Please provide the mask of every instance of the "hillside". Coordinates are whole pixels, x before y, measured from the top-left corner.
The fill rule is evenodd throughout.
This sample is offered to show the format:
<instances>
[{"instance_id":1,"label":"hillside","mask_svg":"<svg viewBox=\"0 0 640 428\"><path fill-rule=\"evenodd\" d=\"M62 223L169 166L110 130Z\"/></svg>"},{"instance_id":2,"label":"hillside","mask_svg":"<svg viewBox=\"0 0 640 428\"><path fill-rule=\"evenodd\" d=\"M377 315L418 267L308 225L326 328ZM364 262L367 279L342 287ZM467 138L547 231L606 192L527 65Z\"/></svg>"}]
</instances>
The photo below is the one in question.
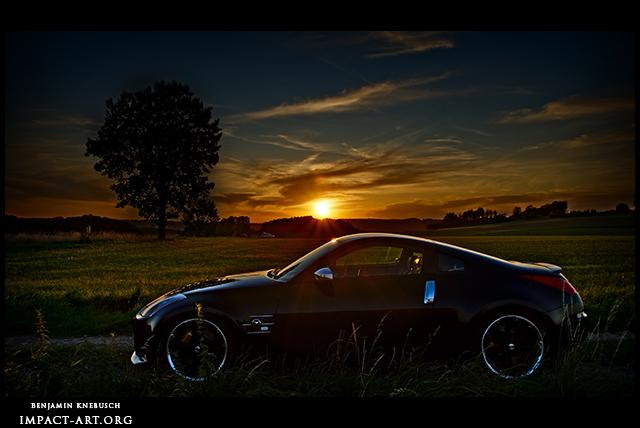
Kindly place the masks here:
<instances>
[{"instance_id":1,"label":"hillside","mask_svg":"<svg viewBox=\"0 0 640 428\"><path fill-rule=\"evenodd\" d=\"M451 236L496 235L587 235L635 235L635 211L627 213L604 213L580 216L567 216L556 218L525 220L478 226L449 228L445 229L414 231L410 234L426 237Z\"/></svg>"},{"instance_id":2,"label":"hillside","mask_svg":"<svg viewBox=\"0 0 640 428\"><path fill-rule=\"evenodd\" d=\"M377 232L400 233L414 231L422 231L430 224L438 223L442 220L430 219L425 219L423 220L415 218L401 219L374 219L368 218L366 219L360 218L354 219L342 219L350 224L357 229L369 232Z\"/></svg>"},{"instance_id":3,"label":"hillside","mask_svg":"<svg viewBox=\"0 0 640 428\"><path fill-rule=\"evenodd\" d=\"M263 223L259 233L268 233L278 237L299 238L329 238L362 232L347 221L328 219L319 220L309 216L284 219L278 219Z\"/></svg>"},{"instance_id":4,"label":"hillside","mask_svg":"<svg viewBox=\"0 0 640 428\"><path fill-rule=\"evenodd\" d=\"M5 234L49 234L59 232L85 232L89 226L92 233L109 232L124 234L141 234L140 229L124 220L119 220L103 217L91 215L85 215L77 217L31 218L22 218L10 215L5 215Z\"/></svg>"}]
</instances>

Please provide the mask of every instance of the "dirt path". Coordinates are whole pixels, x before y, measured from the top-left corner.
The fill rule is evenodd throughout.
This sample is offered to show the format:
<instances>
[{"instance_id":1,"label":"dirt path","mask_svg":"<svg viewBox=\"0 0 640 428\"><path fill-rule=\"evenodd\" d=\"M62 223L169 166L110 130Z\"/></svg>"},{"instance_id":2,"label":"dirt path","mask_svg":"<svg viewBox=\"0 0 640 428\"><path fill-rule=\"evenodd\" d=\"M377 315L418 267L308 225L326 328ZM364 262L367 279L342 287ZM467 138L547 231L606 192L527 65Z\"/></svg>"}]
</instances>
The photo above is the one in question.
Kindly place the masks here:
<instances>
[{"instance_id":1,"label":"dirt path","mask_svg":"<svg viewBox=\"0 0 640 428\"><path fill-rule=\"evenodd\" d=\"M95 346L108 346L120 348L128 348L133 349L133 336L107 336L105 337L84 337L62 338L50 338L49 341L50 346L77 346L84 343ZM38 347L38 336L5 336L5 348L11 348ZM613 340L630 339L635 340L635 333L631 332L626 332L625 334L613 333L606 333L598 335L590 333L587 340Z\"/></svg>"},{"instance_id":2,"label":"dirt path","mask_svg":"<svg viewBox=\"0 0 640 428\"><path fill-rule=\"evenodd\" d=\"M78 346L84 343L95 346L107 346L121 348L128 348L133 349L133 336L107 336L105 337L84 337L62 338L49 338L49 346ZM39 344L39 338L36 336L13 336L5 337L5 349L10 348L24 348L37 347Z\"/></svg>"}]
</instances>

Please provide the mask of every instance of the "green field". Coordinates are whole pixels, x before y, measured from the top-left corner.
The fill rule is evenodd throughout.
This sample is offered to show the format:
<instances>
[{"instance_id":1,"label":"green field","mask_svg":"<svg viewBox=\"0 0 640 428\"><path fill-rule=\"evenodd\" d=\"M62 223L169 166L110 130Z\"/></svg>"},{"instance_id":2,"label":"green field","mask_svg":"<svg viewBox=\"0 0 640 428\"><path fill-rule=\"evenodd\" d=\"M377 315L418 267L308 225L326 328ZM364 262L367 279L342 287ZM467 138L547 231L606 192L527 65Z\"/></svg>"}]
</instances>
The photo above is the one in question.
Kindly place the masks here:
<instances>
[{"instance_id":1,"label":"green field","mask_svg":"<svg viewBox=\"0 0 640 428\"><path fill-rule=\"evenodd\" d=\"M133 317L142 306L164 292L191 282L223 275L267 269L284 265L323 243L312 239L204 238L175 238L164 242L149 238L102 237L81 244L74 240L14 237L5 239L5 336L36 335L36 310L43 316L49 337L131 335ZM528 234L521 228L516 234L506 235L504 230L487 233L487 228L469 228L464 236L461 230L440 231L434 239L468 248L510 260L549 262L563 267L563 272L582 294L593 332L635 332L635 227L623 227L626 233L602 234L609 226L601 224L594 226L590 234L567 227L549 235L541 234L540 229L551 229L535 224ZM599 369L580 381L573 377L558 384L568 369L562 368L552 371L536 384L518 384L516 390L464 366L454 368L430 365L410 370L424 370L419 387L414 374L402 372L374 379L382 384L378 387L363 385L363 371L350 372L351 377L340 377L335 366L319 370L305 368L292 379L290 373L278 377L277 387L271 381L238 385L220 390L221 384L210 384L205 392L197 389L185 394L220 395L268 395L268 387L273 395L338 396L365 395L517 395L625 395L635 388L634 378L624 377L624 390L616 390L609 373L604 386L593 382L601 377ZM175 379L164 389L150 391L146 385L151 382L164 385L166 378L159 379L150 374L130 376L126 354L131 351L91 351L84 349L60 350L48 365L54 371L71 372L64 379L76 376L80 360L84 371L106 373L107 394L131 394L172 396L181 394L169 388L181 388ZM37 364L37 352L25 360L24 353L7 356L5 349L5 378L10 373L15 394L50 394L64 394L84 388L93 388L94 380L74 380L72 385L61 379L58 388L46 383L43 393L36 378L18 376L19 371ZM577 357L583 372L586 357L587 366L602 366L601 355L606 354L605 362L622 360L625 367L635 367L634 339L630 349L615 342L603 348L589 348ZM272 372L263 373L254 366L227 376L253 375L273 378ZM456 384L441 384L443 378L457 379L465 384L477 382L475 393ZM307 382L310 389L300 392L301 382ZM88 390L86 395L101 395L100 390ZM354 391L340 389L343 381ZM110 385L114 376L119 380L117 385ZM411 390L397 385L411 385ZM239 382L235 377L228 382ZM232 388L256 388L249 390Z\"/></svg>"},{"instance_id":2,"label":"green field","mask_svg":"<svg viewBox=\"0 0 640 428\"><path fill-rule=\"evenodd\" d=\"M225 238L185 238L162 242L154 239L99 239L83 244L72 242L50 242L5 244L5 336L32 334L34 309L40 309L46 318L51 336L77 336L103 334L131 334L132 318L142 306L167 291L192 282L224 275L272 268L292 261L323 242L316 240L272 240Z\"/></svg>"},{"instance_id":3,"label":"green field","mask_svg":"<svg viewBox=\"0 0 640 428\"><path fill-rule=\"evenodd\" d=\"M515 221L479 226L461 227L421 231L418 235L436 238L442 236L581 236L635 236L635 212L630 213L604 213L593 215L573 216Z\"/></svg>"}]
</instances>

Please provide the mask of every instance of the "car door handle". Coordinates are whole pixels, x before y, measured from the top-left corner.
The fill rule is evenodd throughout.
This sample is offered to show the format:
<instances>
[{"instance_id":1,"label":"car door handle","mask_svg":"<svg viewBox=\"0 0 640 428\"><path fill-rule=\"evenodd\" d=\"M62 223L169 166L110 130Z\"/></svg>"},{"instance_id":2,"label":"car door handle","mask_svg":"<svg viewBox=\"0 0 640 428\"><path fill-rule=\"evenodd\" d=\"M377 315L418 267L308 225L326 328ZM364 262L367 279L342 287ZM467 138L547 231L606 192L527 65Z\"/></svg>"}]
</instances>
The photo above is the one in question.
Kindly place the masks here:
<instances>
[{"instance_id":1,"label":"car door handle","mask_svg":"<svg viewBox=\"0 0 640 428\"><path fill-rule=\"evenodd\" d=\"M425 289L424 300L424 304L430 304L434 302L435 290L435 281L430 280L426 282Z\"/></svg>"}]
</instances>

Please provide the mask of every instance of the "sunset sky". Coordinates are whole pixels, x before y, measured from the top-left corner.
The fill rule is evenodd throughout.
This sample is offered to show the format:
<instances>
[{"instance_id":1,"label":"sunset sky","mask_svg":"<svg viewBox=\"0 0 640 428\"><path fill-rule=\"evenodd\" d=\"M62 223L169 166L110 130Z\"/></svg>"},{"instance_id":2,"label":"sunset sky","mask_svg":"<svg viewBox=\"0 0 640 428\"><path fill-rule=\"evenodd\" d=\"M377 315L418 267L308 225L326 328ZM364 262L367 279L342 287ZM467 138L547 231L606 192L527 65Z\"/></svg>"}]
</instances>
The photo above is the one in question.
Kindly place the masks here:
<instances>
[{"instance_id":1,"label":"sunset sky","mask_svg":"<svg viewBox=\"0 0 640 428\"><path fill-rule=\"evenodd\" d=\"M87 214L123 219L137 219L136 210L115 208L116 196L109 188L110 180L92 169L97 158L84 157L87 138L95 138L104 120L107 99L152 86L158 80L186 83L220 121L222 132L220 161L209 177L215 184L212 196L222 217L248 215L253 223L308 214L318 218L441 218L447 213L482 207L510 215L514 206L537 206L559 200L568 200L570 210L612 210L618 203L635 204L635 32L163 32L9 32L5 34L5 213L22 217L77 216Z\"/></svg>"}]
</instances>

